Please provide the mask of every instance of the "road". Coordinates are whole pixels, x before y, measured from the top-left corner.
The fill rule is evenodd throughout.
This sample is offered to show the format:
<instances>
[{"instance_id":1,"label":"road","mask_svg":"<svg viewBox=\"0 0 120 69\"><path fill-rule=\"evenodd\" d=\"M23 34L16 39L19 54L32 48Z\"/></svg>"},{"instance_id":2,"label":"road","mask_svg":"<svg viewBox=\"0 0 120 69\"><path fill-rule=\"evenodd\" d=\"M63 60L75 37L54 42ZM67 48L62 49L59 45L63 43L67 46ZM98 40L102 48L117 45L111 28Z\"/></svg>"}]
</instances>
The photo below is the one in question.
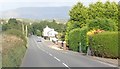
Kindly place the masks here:
<instances>
[{"instance_id":1,"label":"road","mask_svg":"<svg viewBox=\"0 0 120 69\"><path fill-rule=\"evenodd\" d=\"M56 50L49 47L48 48L48 44L47 44L44 39L40 38L39 39L43 40L41 41L43 42L37 42L38 38L39 37L35 36L31 36L28 41L29 45L28 43L29 46L23 59L23 61L21 65L21 67L64 67L68 68L73 67L114 67L113 65L99 61L85 56L81 55L78 53L70 51Z\"/></svg>"}]
</instances>

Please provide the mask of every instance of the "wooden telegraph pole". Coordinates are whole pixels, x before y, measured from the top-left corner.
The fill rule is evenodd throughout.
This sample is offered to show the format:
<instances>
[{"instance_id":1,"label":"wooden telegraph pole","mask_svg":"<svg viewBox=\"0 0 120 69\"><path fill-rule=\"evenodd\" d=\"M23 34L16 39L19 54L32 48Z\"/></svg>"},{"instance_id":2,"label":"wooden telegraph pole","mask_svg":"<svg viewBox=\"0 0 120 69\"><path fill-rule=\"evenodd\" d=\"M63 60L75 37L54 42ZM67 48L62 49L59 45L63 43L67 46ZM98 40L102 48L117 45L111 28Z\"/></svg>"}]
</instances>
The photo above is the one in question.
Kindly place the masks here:
<instances>
[{"instance_id":1,"label":"wooden telegraph pole","mask_svg":"<svg viewBox=\"0 0 120 69\"><path fill-rule=\"evenodd\" d=\"M26 24L26 39L27 37L27 32L28 34L27 26Z\"/></svg>"},{"instance_id":2,"label":"wooden telegraph pole","mask_svg":"<svg viewBox=\"0 0 120 69\"><path fill-rule=\"evenodd\" d=\"M27 33L28 35L27 24L25 27L25 35L27 42L26 48L27 46L28 48L28 42Z\"/></svg>"},{"instance_id":3,"label":"wooden telegraph pole","mask_svg":"<svg viewBox=\"0 0 120 69\"><path fill-rule=\"evenodd\" d=\"M24 36L24 24L22 22L22 32Z\"/></svg>"}]
</instances>

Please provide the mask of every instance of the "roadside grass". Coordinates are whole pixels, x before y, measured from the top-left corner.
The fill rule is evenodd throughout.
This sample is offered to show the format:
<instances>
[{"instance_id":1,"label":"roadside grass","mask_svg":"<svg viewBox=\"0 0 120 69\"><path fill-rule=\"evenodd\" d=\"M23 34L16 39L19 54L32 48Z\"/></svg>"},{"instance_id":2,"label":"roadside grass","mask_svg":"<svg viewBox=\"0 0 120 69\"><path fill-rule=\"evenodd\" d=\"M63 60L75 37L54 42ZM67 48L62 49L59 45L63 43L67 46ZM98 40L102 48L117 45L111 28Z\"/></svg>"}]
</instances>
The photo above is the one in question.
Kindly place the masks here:
<instances>
[{"instance_id":1,"label":"roadside grass","mask_svg":"<svg viewBox=\"0 0 120 69\"><path fill-rule=\"evenodd\" d=\"M3 37L2 48L2 67L19 67L20 66L26 50L25 44L26 46L26 42L24 42L24 40L14 35L9 35L11 34L7 35L9 34L5 35L3 35L2 39Z\"/></svg>"}]
</instances>

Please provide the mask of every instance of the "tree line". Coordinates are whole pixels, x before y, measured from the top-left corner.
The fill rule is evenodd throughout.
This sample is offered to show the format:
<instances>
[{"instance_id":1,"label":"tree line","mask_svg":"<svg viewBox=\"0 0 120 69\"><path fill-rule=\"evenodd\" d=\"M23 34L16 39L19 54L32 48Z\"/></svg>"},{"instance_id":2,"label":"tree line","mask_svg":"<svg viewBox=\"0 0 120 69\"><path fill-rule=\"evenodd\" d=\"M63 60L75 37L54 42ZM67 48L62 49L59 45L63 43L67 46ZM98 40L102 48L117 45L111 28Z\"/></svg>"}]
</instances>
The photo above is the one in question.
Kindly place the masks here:
<instances>
[{"instance_id":1,"label":"tree line","mask_svg":"<svg viewBox=\"0 0 120 69\"><path fill-rule=\"evenodd\" d=\"M86 26L88 26L89 30L98 29L109 31L117 31L118 29L118 4L115 2L110 2L108 1L104 3L100 2L93 3L89 5L89 7L84 6L83 4L79 2L80 3L78 3L70 10L69 14L70 18L68 22L67 21L66 36L66 40L68 43L68 36L70 31L76 28L82 28Z\"/></svg>"},{"instance_id":2,"label":"tree line","mask_svg":"<svg viewBox=\"0 0 120 69\"><path fill-rule=\"evenodd\" d=\"M57 35L61 36L58 38L62 39L62 37L64 41L64 38L63 38L65 34L66 28L66 24L61 23L57 23L56 20L53 19L53 21L49 21L45 20L44 21L36 22L29 26L28 25L29 28L28 29L29 33L35 35L42 36L43 29L47 26L51 28L52 28L60 34Z\"/></svg>"},{"instance_id":3,"label":"tree line","mask_svg":"<svg viewBox=\"0 0 120 69\"><path fill-rule=\"evenodd\" d=\"M66 25L65 41L66 41L68 47L73 50L76 51L81 51L85 53L87 53L87 51L88 47L92 47L90 48L94 53L95 55L115 58L118 57L117 53L117 40L119 39L116 39L117 35L117 33L120 29L118 26L118 4L116 2L112 2L106 1L105 3L98 1L99 2L89 4L89 6L88 7L83 5L81 2L79 2L75 5L72 8L69 12L70 19L68 21ZM114 45L112 44L107 45L109 44L107 43L114 43ZM104 52L101 52L102 49L104 49ZM116 42L114 42L115 40ZM101 33L102 32L104 33ZM102 34L99 34L100 33ZM110 37L111 36L113 37ZM112 39L113 38L115 39ZM102 41L99 41L100 40ZM81 48L83 49L80 49Z\"/></svg>"}]
</instances>

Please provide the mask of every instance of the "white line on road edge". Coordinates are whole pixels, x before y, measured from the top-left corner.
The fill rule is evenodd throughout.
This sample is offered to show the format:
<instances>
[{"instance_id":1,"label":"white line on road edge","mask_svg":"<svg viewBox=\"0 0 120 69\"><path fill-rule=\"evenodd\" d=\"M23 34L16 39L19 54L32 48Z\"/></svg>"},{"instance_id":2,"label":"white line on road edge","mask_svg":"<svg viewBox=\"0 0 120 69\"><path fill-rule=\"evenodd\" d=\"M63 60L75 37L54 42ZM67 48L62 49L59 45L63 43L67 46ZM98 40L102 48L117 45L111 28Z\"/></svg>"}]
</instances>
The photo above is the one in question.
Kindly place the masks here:
<instances>
[{"instance_id":1,"label":"white line on road edge","mask_svg":"<svg viewBox=\"0 0 120 69\"><path fill-rule=\"evenodd\" d=\"M60 59L59 59L55 57L54 58L60 62Z\"/></svg>"},{"instance_id":2,"label":"white line on road edge","mask_svg":"<svg viewBox=\"0 0 120 69\"><path fill-rule=\"evenodd\" d=\"M100 61L97 60L97 62L99 62L103 64L108 65L112 67L117 67L117 66L107 63Z\"/></svg>"}]
</instances>

